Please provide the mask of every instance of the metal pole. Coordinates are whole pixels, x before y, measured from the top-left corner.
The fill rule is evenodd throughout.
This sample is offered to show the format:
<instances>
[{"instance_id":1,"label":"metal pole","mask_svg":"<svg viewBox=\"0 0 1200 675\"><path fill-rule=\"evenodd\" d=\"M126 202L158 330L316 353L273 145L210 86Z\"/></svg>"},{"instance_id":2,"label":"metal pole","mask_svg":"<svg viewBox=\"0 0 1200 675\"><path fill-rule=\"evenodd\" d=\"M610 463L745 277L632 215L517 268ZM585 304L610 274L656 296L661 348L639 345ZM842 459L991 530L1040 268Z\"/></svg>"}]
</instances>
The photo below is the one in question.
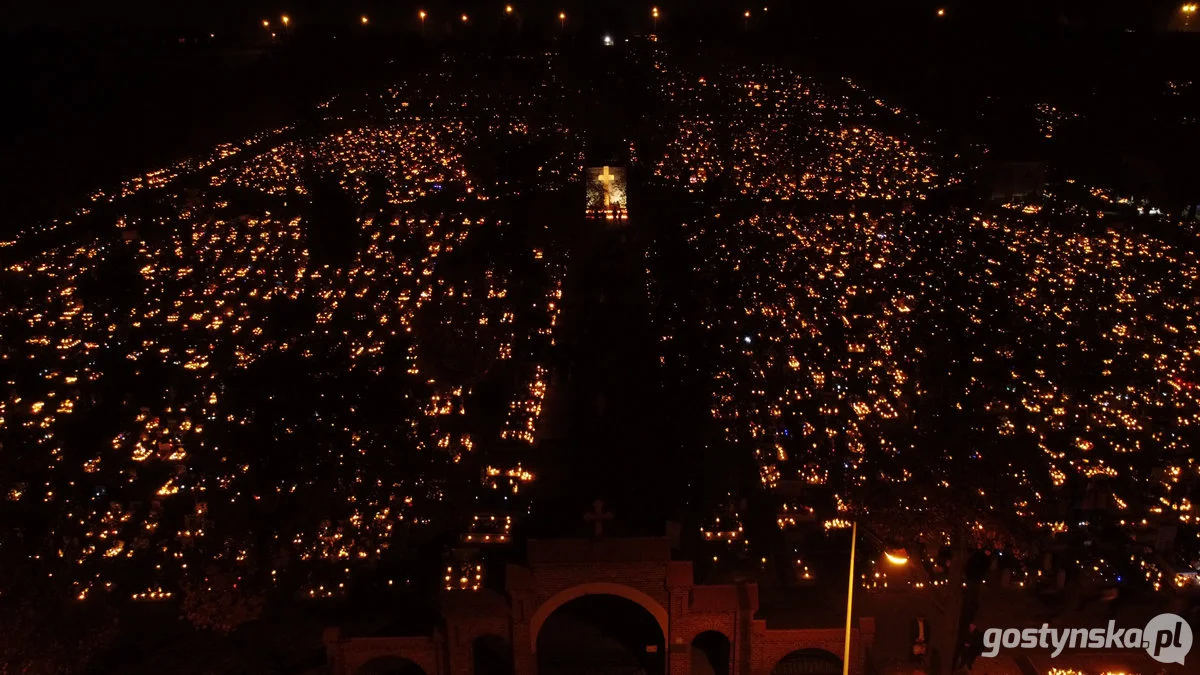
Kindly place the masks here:
<instances>
[{"instance_id":1,"label":"metal pole","mask_svg":"<svg viewBox=\"0 0 1200 675\"><path fill-rule=\"evenodd\" d=\"M852 523L852 541L849 572L848 595L846 612L845 640L843 666L843 675L850 675L851 645L851 618L853 595L855 583L855 571L854 566L856 550L856 543L857 521Z\"/></svg>"}]
</instances>

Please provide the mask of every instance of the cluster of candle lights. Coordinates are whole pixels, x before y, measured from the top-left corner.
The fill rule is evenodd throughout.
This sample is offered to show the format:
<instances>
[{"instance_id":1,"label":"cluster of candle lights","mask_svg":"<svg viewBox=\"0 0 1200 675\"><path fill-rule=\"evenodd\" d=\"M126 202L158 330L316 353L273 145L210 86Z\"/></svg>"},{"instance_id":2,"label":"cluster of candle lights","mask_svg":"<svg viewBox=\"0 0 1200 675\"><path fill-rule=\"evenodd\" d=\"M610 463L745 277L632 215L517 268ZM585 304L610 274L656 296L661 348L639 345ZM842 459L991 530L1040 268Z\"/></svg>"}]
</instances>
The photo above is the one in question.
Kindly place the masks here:
<instances>
[{"instance_id":1,"label":"cluster of candle lights","mask_svg":"<svg viewBox=\"0 0 1200 675\"><path fill-rule=\"evenodd\" d=\"M44 511L50 523L44 546L29 546L29 556L83 601L101 592L121 591L137 602L159 602L176 598L179 583L213 559L229 560L250 571L253 531L240 524L238 513L247 508L283 509L292 514L269 536L281 560L260 570L276 586L287 574L299 580L300 598L342 598L358 569L423 531L454 526L431 517L449 500L479 500L502 481L513 513L525 511L515 496L535 475L521 465L484 467L478 448L530 444L541 415L549 372L540 360L554 340L564 272L557 250L528 249L513 259L465 258L467 264L447 265L482 232L513 227L502 219L467 214L473 204L514 194L521 187L502 181L477 183L462 159L480 130L521 139L542 125L528 121L530 95L515 92L510 101L464 85L458 75L442 78L442 87L389 89L373 101L388 107L378 123L301 139L289 128L272 130L95 193L74 217L26 232L30 238L104 217L96 235L31 253L1 269L0 358L8 392L0 400L0 439L28 450L0 494L15 508ZM487 360L519 359L529 370L512 383L504 430L486 439L471 433L473 380L443 374L421 333L430 329L486 346ZM306 211L312 171L337 177L338 186L360 210L353 227L352 257L343 265L319 260ZM513 516L505 515L500 528L469 525L463 541L507 544ZM339 125L357 103L334 101L320 106L331 124ZM371 174L387 182L384 211L360 208L372 199ZM515 262L539 271L536 282L516 275ZM428 208L427 201L451 189L456 200ZM438 327L429 329L421 317L436 313ZM304 504L339 504L325 513Z\"/></svg>"}]
</instances>

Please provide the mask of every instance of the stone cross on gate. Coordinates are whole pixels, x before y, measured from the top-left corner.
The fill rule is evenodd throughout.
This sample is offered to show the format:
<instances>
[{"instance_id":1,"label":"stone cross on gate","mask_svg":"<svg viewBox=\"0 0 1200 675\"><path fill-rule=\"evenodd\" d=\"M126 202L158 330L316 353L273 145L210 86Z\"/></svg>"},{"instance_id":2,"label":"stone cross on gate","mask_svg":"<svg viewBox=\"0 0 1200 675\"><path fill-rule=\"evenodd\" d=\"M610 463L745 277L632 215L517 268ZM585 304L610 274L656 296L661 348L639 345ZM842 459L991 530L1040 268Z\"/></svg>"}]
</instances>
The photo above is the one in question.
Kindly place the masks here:
<instances>
[{"instance_id":1,"label":"stone cross on gate","mask_svg":"<svg viewBox=\"0 0 1200 675\"><path fill-rule=\"evenodd\" d=\"M614 514L605 510L603 500L595 500L593 503L593 510L584 514L583 519L594 524L594 536L598 538L603 534L603 523L612 519Z\"/></svg>"}]
</instances>

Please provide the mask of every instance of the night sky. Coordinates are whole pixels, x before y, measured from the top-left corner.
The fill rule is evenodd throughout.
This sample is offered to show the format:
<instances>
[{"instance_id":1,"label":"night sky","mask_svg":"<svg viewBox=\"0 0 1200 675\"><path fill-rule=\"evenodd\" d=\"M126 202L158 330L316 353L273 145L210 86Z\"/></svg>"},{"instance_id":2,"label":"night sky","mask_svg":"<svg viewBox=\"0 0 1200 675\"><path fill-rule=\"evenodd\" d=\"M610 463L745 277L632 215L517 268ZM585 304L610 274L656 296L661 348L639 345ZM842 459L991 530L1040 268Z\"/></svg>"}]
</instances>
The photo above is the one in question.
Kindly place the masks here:
<instances>
[{"instance_id":1,"label":"night sky","mask_svg":"<svg viewBox=\"0 0 1200 675\"><path fill-rule=\"evenodd\" d=\"M363 12L408 16L418 5L434 13L443 7L452 14L464 9L481 11L494 3L402 0L398 2L380 2L376 0L355 0L349 3L324 0L238 0L184 1L122 0L98 3L81 0L49 0L45 2L12 2L0 6L0 25L12 30L37 26L70 29L100 25L117 25L125 27L213 29L225 25L236 25L245 20L288 12L297 19L319 17L325 22L336 22ZM1169 14L1179 3L1172 0L1105 0L1098 2L1079 0L980 0L975 2L924 0L885 1L881 0L859 0L854 3L791 1L777 4L777 10L791 4L791 11L813 17L828 14L852 13L859 20L890 20L890 14L914 14L944 5L958 17L973 14L995 21L1007 18L1015 22L1037 19L1065 20L1123 27L1149 24ZM674 17L683 12L703 15L758 5L754 2L699 0L679 0L656 3ZM643 6L653 3L551 1L515 3L529 11L575 10L577 15L580 8L623 7L641 14Z\"/></svg>"}]
</instances>

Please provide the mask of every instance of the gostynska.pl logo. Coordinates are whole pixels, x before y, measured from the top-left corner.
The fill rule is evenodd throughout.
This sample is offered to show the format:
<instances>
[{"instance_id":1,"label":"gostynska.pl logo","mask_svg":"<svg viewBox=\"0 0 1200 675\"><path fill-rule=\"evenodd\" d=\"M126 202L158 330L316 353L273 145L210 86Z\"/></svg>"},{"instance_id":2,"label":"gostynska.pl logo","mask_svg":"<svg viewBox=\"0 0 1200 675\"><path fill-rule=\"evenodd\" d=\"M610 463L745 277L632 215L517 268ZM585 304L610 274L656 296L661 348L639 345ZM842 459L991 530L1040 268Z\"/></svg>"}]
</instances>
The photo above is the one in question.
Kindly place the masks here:
<instances>
[{"instance_id":1,"label":"gostynska.pl logo","mask_svg":"<svg viewBox=\"0 0 1200 675\"><path fill-rule=\"evenodd\" d=\"M1038 628L990 628L985 631L983 637L984 651L981 656L996 657L1002 648L1052 649L1051 657L1057 657L1066 649L1100 649L1107 650L1144 648L1148 654L1158 662L1183 664L1192 644L1193 636L1189 623L1177 614L1164 613L1154 617L1142 628L1117 628L1115 621L1110 620L1106 628L1051 628L1047 623Z\"/></svg>"}]
</instances>

